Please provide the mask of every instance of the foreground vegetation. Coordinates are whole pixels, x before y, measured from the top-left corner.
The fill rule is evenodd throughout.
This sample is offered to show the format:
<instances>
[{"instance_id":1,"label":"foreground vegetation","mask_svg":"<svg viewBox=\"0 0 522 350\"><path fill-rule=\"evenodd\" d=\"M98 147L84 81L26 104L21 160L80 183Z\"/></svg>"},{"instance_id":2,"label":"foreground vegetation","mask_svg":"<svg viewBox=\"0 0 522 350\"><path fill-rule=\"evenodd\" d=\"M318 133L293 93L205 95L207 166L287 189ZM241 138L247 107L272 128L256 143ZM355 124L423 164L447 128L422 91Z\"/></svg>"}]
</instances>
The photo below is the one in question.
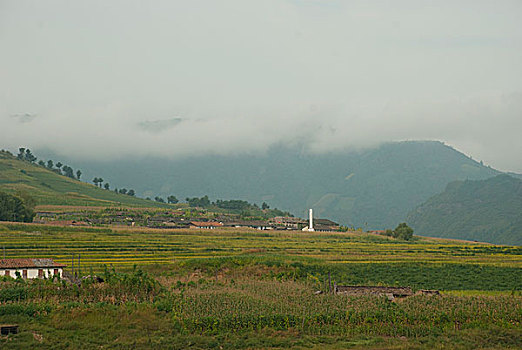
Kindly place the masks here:
<instances>
[{"instance_id":1,"label":"foreground vegetation","mask_svg":"<svg viewBox=\"0 0 522 350\"><path fill-rule=\"evenodd\" d=\"M0 339L1 348L100 348L157 348L194 349L215 348L219 349L289 347L324 348L341 348L363 346L367 348L432 348L446 345L455 348L485 348L506 347L519 348L522 344L522 297L514 295L496 296L413 296L392 304L382 297L353 297L327 294L314 295L314 281L267 278L258 279L247 276L253 272L235 271L236 278L215 277L201 273L192 274L181 279L165 274L156 279L138 269L126 274L122 274L106 271L103 275L105 283L97 283L86 278L79 286L58 281L39 280L35 281L5 280L0 283L0 322L20 324L21 333Z\"/></svg>"},{"instance_id":2,"label":"foreground vegetation","mask_svg":"<svg viewBox=\"0 0 522 350\"><path fill-rule=\"evenodd\" d=\"M22 281L5 278L0 283L0 323L17 323L21 333L0 339L1 348L165 348L184 349L287 348L368 348L372 349L409 348L430 349L443 347L469 349L486 348L522 348L522 248L414 237L410 242L390 237L358 233L327 233L279 232L229 229L217 230L169 230L113 227L93 228L1 223L0 228L0 246L5 247L7 257L50 257L68 265L67 272L71 273L71 257L75 256L75 269L78 273L77 257L81 256L81 275L99 275L106 282L96 283L87 277L79 285L57 280ZM442 296L417 295L391 302L379 296L354 297L330 294L329 276L333 284L403 285L418 289L440 289Z\"/></svg>"}]
</instances>

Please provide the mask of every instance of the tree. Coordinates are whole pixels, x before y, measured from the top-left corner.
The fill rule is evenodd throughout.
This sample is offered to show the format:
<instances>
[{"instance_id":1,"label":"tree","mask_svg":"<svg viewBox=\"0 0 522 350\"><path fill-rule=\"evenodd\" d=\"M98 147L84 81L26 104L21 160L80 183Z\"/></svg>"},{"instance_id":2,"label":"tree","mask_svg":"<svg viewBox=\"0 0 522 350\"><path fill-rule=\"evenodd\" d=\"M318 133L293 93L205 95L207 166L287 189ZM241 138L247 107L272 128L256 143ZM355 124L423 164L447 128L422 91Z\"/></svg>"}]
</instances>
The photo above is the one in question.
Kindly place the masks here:
<instances>
[{"instance_id":1,"label":"tree","mask_svg":"<svg viewBox=\"0 0 522 350\"><path fill-rule=\"evenodd\" d=\"M162 203L165 203L165 200L162 198L158 196L156 196L155 199L155 201Z\"/></svg>"},{"instance_id":2,"label":"tree","mask_svg":"<svg viewBox=\"0 0 522 350\"><path fill-rule=\"evenodd\" d=\"M39 160L41 161L38 161L38 164L43 167L45 167L45 162L43 160Z\"/></svg>"},{"instance_id":3,"label":"tree","mask_svg":"<svg viewBox=\"0 0 522 350\"><path fill-rule=\"evenodd\" d=\"M127 189L123 188L119 190L119 193L122 194L127 194Z\"/></svg>"},{"instance_id":4,"label":"tree","mask_svg":"<svg viewBox=\"0 0 522 350\"><path fill-rule=\"evenodd\" d=\"M0 192L0 221L9 221L28 222L32 222L35 214L29 203L32 199L28 199L27 204L23 198Z\"/></svg>"},{"instance_id":5,"label":"tree","mask_svg":"<svg viewBox=\"0 0 522 350\"><path fill-rule=\"evenodd\" d=\"M77 178L79 181L82 174L81 170L77 170L76 173Z\"/></svg>"},{"instance_id":6,"label":"tree","mask_svg":"<svg viewBox=\"0 0 522 350\"><path fill-rule=\"evenodd\" d=\"M414 230L405 223L400 223L397 227L393 232L393 236L396 238L406 240L410 240L413 236L413 234Z\"/></svg>"},{"instance_id":7,"label":"tree","mask_svg":"<svg viewBox=\"0 0 522 350\"><path fill-rule=\"evenodd\" d=\"M31 162L35 162L37 160L37 156L36 158L31 152L30 149L26 149L24 159L27 161Z\"/></svg>"},{"instance_id":8,"label":"tree","mask_svg":"<svg viewBox=\"0 0 522 350\"><path fill-rule=\"evenodd\" d=\"M62 169L64 173L65 177L66 176L74 179L75 178L73 169L70 167L66 165L64 165Z\"/></svg>"},{"instance_id":9,"label":"tree","mask_svg":"<svg viewBox=\"0 0 522 350\"><path fill-rule=\"evenodd\" d=\"M131 196L135 196L135 191L133 189L129 189L127 193L127 195Z\"/></svg>"},{"instance_id":10,"label":"tree","mask_svg":"<svg viewBox=\"0 0 522 350\"><path fill-rule=\"evenodd\" d=\"M17 159L22 160L24 160L25 156L25 148L21 147L19 148L19 152L17 156Z\"/></svg>"},{"instance_id":11,"label":"tree","mask_svg":"<svg viewBox=\"0 0 522 350\"><path fill-rule=\"evenodd\" d=\"M167 202L171 204L175 204L179 202L179 200L175 197L177 196L171 195L167 197Z\"/></svg>"},{"instance_id":12,"label":"tree","mask_svg":"<svg viewBox=\"0 0 522 350\"><path fill-rule=\"evenodd\" d=\"M96 186L101 188L101 184L103 181L103 179L101 178L96 177L92 180L93 182Z\"/></svg>"},{"instance_id":13,"label":"tree","mask_svg":"<svg viewBox=\"0 0 522 350\"><path fill-rule=\"evenodd\" d=\"M105 189L108 190L109 190L110 186L109 183L105 183L104 186Z\"/></svg>"},{"instance_id":14,"label":"tree","mask_svg":"<svg viewBox=\"0 0 522 350\"><path fill-rule=\"evenodd\" d=\"M262 205L261 209L262 208L264 210L268 209L271 207L265 202L263 202Z\"/></svg>"},{"instance_id":15,"label":"tree","mask_svg":"<svg viewBox=\"0 0 522 350\"><path fill-rule=\"evenodd\" d=\"M47 166L49 169L53 169L54 165L53 161L52 160L48 160L47 162Z\"/></svg>"},{"instance_id":16,"label":"tree","mask_svg":"<svg viewBox=\"0 0 522 350\"><path fill-rule=\"evenodd\" d=\"M63 164L61 162L57 162L56 165L56 166L59 170L61 168Z\"/></svg>"}]
</instances>

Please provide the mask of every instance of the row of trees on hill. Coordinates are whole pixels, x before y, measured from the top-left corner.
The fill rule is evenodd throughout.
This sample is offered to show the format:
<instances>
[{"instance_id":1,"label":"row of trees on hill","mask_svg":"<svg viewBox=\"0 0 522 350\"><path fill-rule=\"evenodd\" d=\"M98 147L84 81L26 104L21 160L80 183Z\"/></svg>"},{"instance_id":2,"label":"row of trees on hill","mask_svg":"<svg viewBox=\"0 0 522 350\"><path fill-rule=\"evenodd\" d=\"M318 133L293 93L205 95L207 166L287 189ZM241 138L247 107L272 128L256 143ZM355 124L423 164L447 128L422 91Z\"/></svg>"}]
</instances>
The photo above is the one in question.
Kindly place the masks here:
<instances>
[{"instance_id":1,"label":"row of trees on hill","mask_svg":"<svg viewBox=\"0 0 522 350\"><path fill-rule=\"evenodd\" d=\"M92 180L96 187L102 188L102 187L106 190L110 190L110 184L107 182L103 183L104 179L100 177L96 177ZM126 188L117 189L119 188L114 188L114 192L126 195L133 196L136 194L134 189L131 189L127 190Z\"/></svg>"},{"instance_id":2,"label":"row of trees on hill","mask_svg":"<svg viewBox=\"0 0 522 350\"><path fill-rule=\"evenodd\" d=\"M161 197L157 196L153 199L157 202L162 203L168 202L166 203L173 204L177 204L179 201L176 196L172 195L171 195L167 197L167 201ZM149 197L145 198L148 200L151 200L151 198Z\"/></svg>"},{"instance_id":3,"label":"row of trees on hill","mask_svg":"<svg viewBox=\"0 0 522 350\"><path fill-rule=\"evenodd\" d=\"M265 211L271 209L267 203L263 202L260 208L256 203L252 204L243 200L218 200L211 202L208 196L207 195L200 197L186 198L186 202L192 207L208 208L211 207L242 212L242 213ZM76 173L72 167L66 165L59 161L55 163L53 160L39 160L37 164L59 174L75 179L80 180L82 175L82 171L78 169ZM39 159L28 148L20 147L17 159L34 163ZM175 195L170 195L165 199L159 196L154 197L155 201L161 203L177 204L179 201ZM94 177L92 181L96 187L103 188L111 191L110 184L100 177ZM135 189L117 188L113 188L114 192L121 194L132 196L136 196ZM291 214L281 211L276 208L270 210L280 215ZM146 199L151 200L148 196Z\"/></svg>"},{"instance_id":4,"label":"row of trees on hill","mask_svg":"<svg viewBox=\"0 0 522 350\"><path fill-rule=\"evenodd\" d=\"M56 173L75 179L80 180L82 173L80 169L75 172L73 168L64 164L60 162L56 162L56 165L51 159L46 162L43 160L39 160L37 164L41 166L49 169ZM28 148L20 147L17 156L17 160L27 161L31 163L35 163L38 159Z\"/></svg>"},{"instance_id":5,"label":"row of trees on hill","mask_svg":"<svg viewBox=\"0 0 522 350\"><path fill-rule=\"evenodd\" d=\"M263 218L277 216L294 216L288 212L282 211L276 208L270 210L270 206L265 202L262 203L261 207L254 203L250 203L247 201L234 199L230 200L222 200L218 199L212 203L207 195L200 197L187 197L186 201L190 207L195 207L217 209L216 208L234 211L241 215L243 217L256 217Z\"/></svg>"},{"instance_id":6,"label":"row of trees on hill","mask_svg":"<svg viewBox=\"0 0 522 350\"><path fill-rule=\"evenodd\" d=\"M37 164L50 170L58 174L66 176L70 178L79 180L81 179L82 171L78 169L79 170L74 171L72 167L66 165L59 161L55 163L53 160L47 160L47 163L43 160L39 160ZM19 147L19 152L16 157L18 160L27 161L31 163L35 163L38 159L32 152L29 148ZM104 182L103 178L99 177L94 177L93 182L97 187L101 188L105 188L106 190L110 190L110 186L109 183L102 183ZM121 188L123 189L114 188L115 193L125 194L131 196L135 196L135 190L131 189Z\"/></svg>"},{"instance_id":7,"label":"row of trees on hill","mask_svg":"<svg viewBox=\"0 0 522 350\"><path fill-rule=\"evenodd\" d=\"M224 209L239 210L255 209L259 209L259 207L256 203L252 204L246 201L242 200L222 200L218 199L214 202L211 202L208 196L206 195L200 198L196 197L191 198L187 197L186 202L192 207L202 207L202 208L214 206ZM270 208L270 207L267 203L263 202L261 206L261 210L266 210Z\"/></svg>"}]
</instances>

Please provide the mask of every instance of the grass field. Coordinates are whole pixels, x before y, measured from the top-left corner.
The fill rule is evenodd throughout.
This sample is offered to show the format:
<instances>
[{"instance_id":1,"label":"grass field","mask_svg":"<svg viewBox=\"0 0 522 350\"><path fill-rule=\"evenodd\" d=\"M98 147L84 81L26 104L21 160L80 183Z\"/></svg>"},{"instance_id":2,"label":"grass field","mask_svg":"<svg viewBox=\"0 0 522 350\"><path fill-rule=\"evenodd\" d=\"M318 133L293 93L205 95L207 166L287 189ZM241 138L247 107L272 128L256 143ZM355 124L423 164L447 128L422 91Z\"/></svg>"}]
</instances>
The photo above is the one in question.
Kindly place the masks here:
<instances>
[{"instance_id":1,"label":"grass field","mask_svg":"<svg viewBox=\"0 0 522 350\"><path fill-rule=\"evenodd\" d=\"M5 192L14 193L21 191L28 193L36 200L37 204L55 205L92 206L119 206L123 205L131 207L169 207L169 205L117 193L113 191L102 189L88 183L83 182L60 175L44 167L33 164L25 161L21 161L0 151L0 189Z\"/></svg>"},{"instance_id":2,"label":"grass field","mask_svg":"<svg viewBox=\"0 0 522 350\"><path fill-rule=\"evenodd\" d=\"M220 230L163 230L109 227L102 228L62 227L46 225L2 223L0 227L0 247L5 247L7 257L51 257L70 266L72 255L81 254L82 274L95 273L104 277L106 283L94 284L86 281L79 287L56 281L38 281L26 282L10 280L0 282L0 323L18 323L21 329L20 334L0 339L2 348L173 348L177 349L294 348L322 348L419 349L448 348L471 349L522 348L522 248L416 237L409 242L386 237L359 233L308 233L226 229ZM327 294L315 295L316 290L327 290L328 273L337 284L401 285L419 289L440 289L443 296L414 296L391 303L379 296L353 297Z\"/></svg>"}]
</instances>

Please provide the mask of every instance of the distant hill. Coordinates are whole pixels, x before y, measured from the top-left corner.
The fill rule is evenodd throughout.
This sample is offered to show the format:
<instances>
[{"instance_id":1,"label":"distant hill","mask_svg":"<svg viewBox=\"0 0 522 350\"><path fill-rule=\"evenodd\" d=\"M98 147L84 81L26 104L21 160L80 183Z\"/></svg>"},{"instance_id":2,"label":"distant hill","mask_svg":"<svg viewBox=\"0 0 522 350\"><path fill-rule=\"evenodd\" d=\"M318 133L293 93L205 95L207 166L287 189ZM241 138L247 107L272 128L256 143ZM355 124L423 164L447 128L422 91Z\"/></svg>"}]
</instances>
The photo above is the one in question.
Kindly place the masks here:
<instances>
[{"instance_id":1,"label":"distant hill","mask_svg":"<svg viewBox=\"0 0 522 350\"><path fill-rule=\"evenodd\" d=\"M35 199L37 205L73 205L90 206L116 206L123 205L137 207L148 207L167 206L156 202L117 193L103 189L94 186L56 173L44 167L26 161L22 161L4 152L0 152L0 190L9 193L25 192Z\"/></svg>"},{"instance_id":2,"label":"distant hill","mask_svg":"<svg viewBox=\"0 0 522 350\"><path fill-rule=\"evenodd\" d=\"M179 198L208 195L212 199L240 199L261 204L264 200L271 205L304 217L308 208L314 208L317 216L330 218L346 225L371 229L393 228L406 218L408 212L432 196L443 191L450 181L470 179L483 179L498 175L499 171L485 166L441 142L431 141L412 141L384 144L377 148L356 152L317 154L306 153L297 148L275 147L262 155L201 156L171 159L152 158L134 158L105 161L83 161L76 159L65 159L68 163L81 168L87 178L101 175L108 181L127 188L132 187L142 196L175 195ZM52 154L39 149L38 154L53 158Z\"/></svg>"},{"instance_id":3,"label":"distant hill","mask_svg":"<svg viewBox=\"0 0 522 350\"><path fill-rule=\"evenodd\" d=\"M483 241L500 244L522 245L522 181L511 176L503 174L486 180L473 181L467 180L450 183L442 193L434 196L411 212L408 217L407 221L415 230L416 234L430 235L441 237Z\"/></svg>"}]
</instances>

